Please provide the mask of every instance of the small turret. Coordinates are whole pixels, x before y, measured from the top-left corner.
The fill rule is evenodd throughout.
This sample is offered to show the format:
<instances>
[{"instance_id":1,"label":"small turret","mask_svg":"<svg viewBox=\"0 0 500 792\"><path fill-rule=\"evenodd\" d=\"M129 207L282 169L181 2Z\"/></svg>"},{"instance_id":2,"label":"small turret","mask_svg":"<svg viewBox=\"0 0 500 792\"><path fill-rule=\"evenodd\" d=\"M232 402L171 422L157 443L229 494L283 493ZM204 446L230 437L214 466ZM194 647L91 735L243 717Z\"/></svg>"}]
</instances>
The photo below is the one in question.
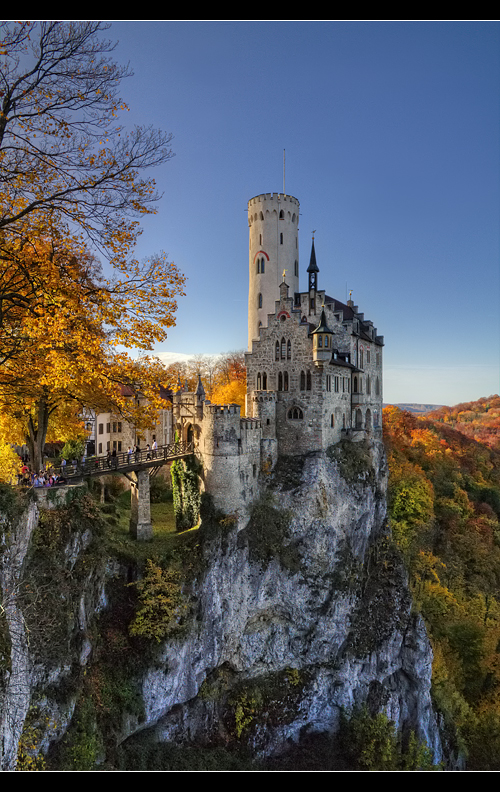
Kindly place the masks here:
<instances>
[{"instance_id":1,"label":"small turret","mask_svg":"<svg viewBox=\"0 0 500 792\"><path fill-rule=\"evenodd\" d=\"M313 340L313 360L316 365L321 365L328 362L332 356L332 345L333 333L330 329L327 324L324 308L323 307L319 324L311 333Z\"/></svg>"}]
</instances>

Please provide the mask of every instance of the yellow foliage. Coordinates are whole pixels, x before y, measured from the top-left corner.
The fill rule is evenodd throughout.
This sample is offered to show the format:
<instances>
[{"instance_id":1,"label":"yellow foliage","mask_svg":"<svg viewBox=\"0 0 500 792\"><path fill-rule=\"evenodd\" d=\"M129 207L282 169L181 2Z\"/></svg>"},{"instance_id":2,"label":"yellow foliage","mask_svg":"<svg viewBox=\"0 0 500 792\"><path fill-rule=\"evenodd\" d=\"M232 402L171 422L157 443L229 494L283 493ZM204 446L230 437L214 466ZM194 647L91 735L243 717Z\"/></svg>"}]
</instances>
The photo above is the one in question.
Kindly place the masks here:
<instances>
[{"instance_id":1,"label":"yellow foliage","mask_svg":"<svg viewBox=\"0 0 500 792\"><path fill-rule=\"evenodd\" d=\"M19 299L4 322L0 342L3 365L0 371L0 411L18 440L20 427L28 441L39 446L51 426L53 438L66 440L82 430L80 415L83 405L102 411L113 411L140 426L152 426L161 403L159 397L159 384L164 381L165 371L160 362L146 356L135 362L124 349L133 347L148 350L152 344L165 338L167 328L175 323L176 296L183 294L184 279L175 266L161 257L156 257L142 266L135 264L128 274L112 280L103 278L98 265L72 237L64 238L59 234L51 239L44 237L21 246L13 245L0 259L0 290L13 263L26 275L18 280ZM140 404L134 396L140 393L143 398Z\"/></svg>"},{"instance_id":2,"label":"yellow foliage","mask_svg":"<svg viewBox=\"0 0 500 792\"><path fill-rule=\"evenodd\" d=\"M238 404L241 409L241 415L245 416L245 407L246 383L242 381L234 380L228 383L220 385L213 390L211 399L214 404Z\"/></svg>"},{"instance_id":3,"label":"yellow foliage","mask_svg":"<svg viewBox=\"0 0 500 792\"><path fill-rule=\"evenodd\" d=\"M0 446L0 482L12 484L17 483L17 474L20 472L22 465L21 461L18 455L9 444L1 443Z\"/></svg>"}]
</instances>

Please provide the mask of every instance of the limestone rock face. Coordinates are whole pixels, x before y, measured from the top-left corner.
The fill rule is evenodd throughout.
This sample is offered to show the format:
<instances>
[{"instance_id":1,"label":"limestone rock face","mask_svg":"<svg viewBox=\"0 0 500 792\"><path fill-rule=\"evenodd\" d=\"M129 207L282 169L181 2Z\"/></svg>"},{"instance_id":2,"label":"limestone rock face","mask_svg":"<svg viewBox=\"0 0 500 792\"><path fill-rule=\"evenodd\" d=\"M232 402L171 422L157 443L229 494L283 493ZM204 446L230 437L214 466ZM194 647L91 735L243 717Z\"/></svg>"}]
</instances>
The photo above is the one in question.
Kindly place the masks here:
<instances>
[{"instance_id":1,"label":"limestone rock face","mask_svg":"<svg viewBox=\"0 0 500 792\"><path fill-rule=\"evenodd\" d=\"M281 752L306 734L337 731L341 709L366 703L373 712L384 711L403 731L412 729L432 749L436 762L441 759L440 742L430 696L432 654L424 626L412 609L404 568L387 534L385 502L386 466L382 443L340 445L329 453L281 460L266 488L266 493L237 527L213 540L205 557L206 573L199 578L192 594L199 604L197 625L185 638L163 644L159 666L147 673L142 684L147 717L140 727L153 726L158 740L179 742L241 739L260 757Z\"/></svg>"},{"instance_id":2,"label":"limestone rock face","mask_svg":"<svg viewBox=\"0 0 500 792\"><path fill-rule=\"evenodd\" d=\"M185 585L183 595L191 604L191 614L182 633L160 644L151 665L136 671L144 705L142 716L124 711L118 740L122 742L147 730L155 740L184 744L245 745L257 757L279 756L310 735L337 732L341 710L366 704L372 713L384 711L402 732L411 730L430 747L437 763L443 757L430 695L432 653L423 623L413 610L404 568L386 526L386 460L381 441L340 443L323 453L279 459L272 474L262 473L261 496L232 524L207 511L201 528L196 573ZM18 584L38 515L33 507L20 528L12 533L2 558L1 574L7 623L10 630L12 667L4 670L1 690L2 714L2 770L15 770L20 735L34 699L51 726L39 741L42 752L62 738L71 720L78 692L64 696L65 683L71 668L84 668L92 659L92 615L108 606L105 594L105 575L116 580L118 569L105 558L81 565L79 573L59 576L78 588L63 591L72 602L72 648L55 656L53 643L46 648L47 661L33 659L22 615L15 598L8 597ZM74 572L92 537L83 524L64 539L60 565ZM50 594L56 605L64 593L51 590L59 584L53 574Z\"/></svg>"}]
</instances>

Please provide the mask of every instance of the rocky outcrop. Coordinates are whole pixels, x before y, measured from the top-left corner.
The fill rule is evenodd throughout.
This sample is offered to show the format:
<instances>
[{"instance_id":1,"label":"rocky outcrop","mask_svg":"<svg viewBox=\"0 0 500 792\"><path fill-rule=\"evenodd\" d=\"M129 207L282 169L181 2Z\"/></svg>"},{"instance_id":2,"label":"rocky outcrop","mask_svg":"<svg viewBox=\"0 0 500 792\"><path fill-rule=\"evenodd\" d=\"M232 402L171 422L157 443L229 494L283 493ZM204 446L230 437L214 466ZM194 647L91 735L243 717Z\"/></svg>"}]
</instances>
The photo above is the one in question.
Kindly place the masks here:
<instances>
[{"instance_id":1,"label":"rocky outcrop","mask_svg":"<svg viewBox=\"0 0 500 792\"><path fill-rule=\"evenodd\" d=\"M26 762L26 769L37 769L35 758L63 735L71 722L78 693L74 688L68 696L68 680L76 668L84 669L91 655L90 631L94 616L105 604L104 586L106 575L106 563L94 544L101 534L102 526L98 510L89 497L72 499L65 487L48 499L47 494L32 493L33 500L16 496L17 509L1 510L0 521L2 552L0 556L0 582L2 597L0 632L0 736L1 744L0 769L4 771L19 769L20 753ZM53 509L57 502L61 511Z\"/></svg>"},{"instance_id":2,"label":"rocky outcrop","mask_svg":"<svg viewBox=\"0 0 500 792\"><path fill-rule=\"evenodd\" d=\"M118 742L148 731L153 740L183 745L245 745L255 757L276 757L311 735L337 732L341 712L365 704L372 713L384 711L402 733L412 731L431 748L435 762L442 760L439 735L430 697L432 653L422 620L414 613L404 567L387 529L385 496L387 472L382 442L341 443L326 452L279 460L272 474L267 474L260 497L245 513L230 521L206 511L199 534L197 573L184 583L184 594L192 613L182 632L158 645L150 663L135 673L144 700L141 714L123 711ZM77 567L90 544L95 518L80 506L80 514L73 514L73 529L63 536L60 566L71 567L71 587L60 594L71 603L71 657L67 648L59 660L30 656L23 630L11 656L27 696L17 700L12 687L17 680L12 670L4 671L3 706L3 769L15 769L17 744L34 688L51 724L39 743L43 750L61 738L72 716L76 696L53 695L71 665L83 668L91 655L91 634L88 628L92 615L105 605L103 583L107 560L96 555ZM26 549L36 516L34 511L13 546ZM16 568L4 553L3 570L4 595ZM20 618L14 604L9 620ZM12 715L12 702L21 710Z\"/></svg>"},{"instance_id":3,"label":"rocky outcrop","mask_svg":"<svg viewBox=\"0 0 500 792\"><path fill-rule=\"evenodd\" d=\"M16 521L11 532L6 532L6 522L3 526L0 582L2 593L2 631L4 635L2 643L5 647L3 654L3 675L1 697L1 718L0 725L2 741L1 769L15 769L18 747L31 698L31 666L29 652L29 640L24 616L19 597L23 567L33 532L38 522L38 510L35 503L31 503L20 520Z\"/></svg>"},{"instance_id":4,"label":"rocky outcrop","mask_svg":"<svg viewBox=\"0 0 500 792\"><path fill-rule=\"evenodd\" d=\"M251 508L249 520L213 540L206 552L206 571L192 593L199 606L199 619L187 637L164 643L157 667L150 669L142 681L146 716L140 728L154 727L157 739L177 743L243 740L258 757L280 753L308 733L337 731L340 711L366 703L373 712L384 711L403 732L411 730L432 749L435 761L441 760L440 742L430 696L432 653L421 618L413 612L405 571L387 532L385 504L386 467L382 444L348 443L325 453L280 461L261 500Z\"/></svg>"}]
</instances>

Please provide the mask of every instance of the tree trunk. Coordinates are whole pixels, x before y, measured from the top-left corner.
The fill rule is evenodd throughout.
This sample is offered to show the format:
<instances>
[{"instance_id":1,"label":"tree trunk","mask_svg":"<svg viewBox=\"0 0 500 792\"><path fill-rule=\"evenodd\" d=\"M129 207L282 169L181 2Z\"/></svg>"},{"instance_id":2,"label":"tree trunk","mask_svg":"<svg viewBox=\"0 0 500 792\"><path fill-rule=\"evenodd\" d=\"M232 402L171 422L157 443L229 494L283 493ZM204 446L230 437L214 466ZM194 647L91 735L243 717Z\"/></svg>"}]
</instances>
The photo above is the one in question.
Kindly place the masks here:
<instances>
[{"instance_id":1,"label":"tree trunk","mask_svg":"<svg viewBox=\"0 0 500 792\"><path fill-rule=\"evenodd\" d=\"M28 433L26 440L28 446L30 458L31 468L36 471L40 471L43 467L43 454L48 427L49 413L49 408L46 400L40 400L36 406L35 414L30 416L28 424Z\"/></svg>"}]
</instances>

